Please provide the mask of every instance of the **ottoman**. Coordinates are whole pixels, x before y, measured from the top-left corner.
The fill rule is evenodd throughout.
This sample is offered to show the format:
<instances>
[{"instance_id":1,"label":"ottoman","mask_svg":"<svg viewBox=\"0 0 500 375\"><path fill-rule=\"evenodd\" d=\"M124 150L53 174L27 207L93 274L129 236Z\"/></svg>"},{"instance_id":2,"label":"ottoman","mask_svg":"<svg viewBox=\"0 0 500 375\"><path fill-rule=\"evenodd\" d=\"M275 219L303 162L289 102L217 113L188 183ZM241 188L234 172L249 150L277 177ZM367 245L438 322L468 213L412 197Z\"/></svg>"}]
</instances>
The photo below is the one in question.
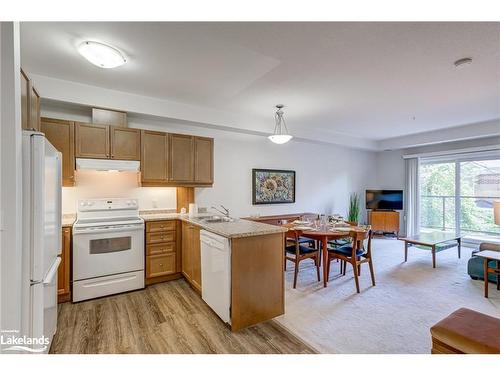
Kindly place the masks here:
<instances>
[{"instance_id":1,"label":"ottoman","mask_svg":"<svg viewBox=\"0 0 500 375\"><path fill-rule=\"evenodd\" d=\"M432 338L432 354L500 354L500 319L495 318L466 308L460 308L433 326L430 330Z\"/></svg>"}]
</instances>

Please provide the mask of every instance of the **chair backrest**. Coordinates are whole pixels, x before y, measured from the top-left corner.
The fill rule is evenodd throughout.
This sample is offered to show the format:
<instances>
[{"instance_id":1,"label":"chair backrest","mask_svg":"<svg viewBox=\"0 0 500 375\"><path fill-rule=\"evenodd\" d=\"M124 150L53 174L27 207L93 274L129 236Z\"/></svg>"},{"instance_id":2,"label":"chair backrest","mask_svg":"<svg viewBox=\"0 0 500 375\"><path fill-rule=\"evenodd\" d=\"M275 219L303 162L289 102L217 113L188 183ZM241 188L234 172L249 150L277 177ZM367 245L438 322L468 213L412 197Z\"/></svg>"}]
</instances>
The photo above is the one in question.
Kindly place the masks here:
<instances>
[{"instance_id":1,"label":"chair backrest","mask_svg":"<svg viewBox=\"0 0 500 375\"><path fill-rule=\"evenodd\" d=\"M495 251L500 252L500 244L490 243L486 242L484 242L480 244L479 249L480 251L487 250Z\"/></svg>"},{"instance_id":2,"label":"chair backrest","mask_svg":"<svg viewBox=\"0 0 500 375\"><path fill-rule=\"evenodd\" d=\"M289 228L285 235L285 247L290 246L292 245L288 245L286 240L292 240L295 247L295 255L298 257L300 253L300 246L299 239L301 232L293 229Z\"/></svg>"},{"instance_id":3,"label":"chair backrest","mask_svg":"<svg viewBox=\"0 0 500 375\"><path fill-rule=\"evenodd\" d=\"M296 229L288 228L288 230L285 234L285 237L288 239L294 240L298 240L300 236L300 231L294 230Z\"/></svg>"},{"instance_id":4,"label":"chair backrest","mask_svg":"<svg viewBox=\"0 0 500 375\"><path fill-rule=\"evenodd\" d=\"M356 254L356 250L360 248L365 248L366 251L366 254L369 258L371 255L371 247L372 231L373 230L369 229L365 231L350 231L350 233L349 234L352 240L353 256ZM367 240L367 243L366 248L364 245L364 241Z\"/></svg>"}]
</instances>

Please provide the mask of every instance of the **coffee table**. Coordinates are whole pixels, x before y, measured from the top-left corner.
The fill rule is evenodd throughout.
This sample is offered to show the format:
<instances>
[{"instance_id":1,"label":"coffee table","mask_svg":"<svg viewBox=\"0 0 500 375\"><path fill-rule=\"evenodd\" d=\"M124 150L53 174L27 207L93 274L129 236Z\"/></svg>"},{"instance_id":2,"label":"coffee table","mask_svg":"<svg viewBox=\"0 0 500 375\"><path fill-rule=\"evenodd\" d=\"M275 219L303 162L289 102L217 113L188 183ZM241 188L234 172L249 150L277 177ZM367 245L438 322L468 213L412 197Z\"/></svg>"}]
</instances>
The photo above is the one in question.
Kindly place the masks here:
<instances>
[{"instance_id":1,"label":"coffee table","mask_svg":"<svg viewBox=\"0 0 500 375\"><path fill-rule=\"evenodd\" d=\"M497 277L497 290L500 290L500 252L488 250L483 250L473 255L483 258L484 262L484 282L485 298L488 298L488 273L495 273ZM496 268L489 268L488 264L490 260L496 261Z\"/></svg>"},{"instance_id":2,"label":"coffee table","mask_svg":"<svg viewBox=\"0 0 500 375\"><path fill-rule=\"evenodd\" d=\"M456 242L458 246L458 258L462 257L461 256L461 237L453 233L445 232L429 232L407 237L399 238L399 240L405 241L405 263L408 258L408 250L409 244L416 245L420 245L425 247L429 247L432 253L433 268L436 268L436 254L437 252L445 250L454 246L453 242Z\"/></svg>"}]
</instances>

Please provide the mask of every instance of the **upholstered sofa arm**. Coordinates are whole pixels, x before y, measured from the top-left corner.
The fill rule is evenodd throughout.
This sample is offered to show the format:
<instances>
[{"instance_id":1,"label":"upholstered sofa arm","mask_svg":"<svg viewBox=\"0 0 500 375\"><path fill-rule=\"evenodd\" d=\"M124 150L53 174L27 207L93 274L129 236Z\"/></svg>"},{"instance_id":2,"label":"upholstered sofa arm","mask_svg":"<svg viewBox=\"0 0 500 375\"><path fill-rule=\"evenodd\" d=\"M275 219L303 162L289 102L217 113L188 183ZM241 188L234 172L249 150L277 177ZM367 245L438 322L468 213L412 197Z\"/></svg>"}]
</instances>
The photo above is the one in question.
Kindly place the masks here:
<instances>
[{"instance_id":1,"label":"upholstered sofa arm","mask_svg":"<svg viewBox=\"0 0 500 375\"><path fill-rule=\"evenodd\" d=\"M500 244L490 243L486 242L482 242L479 247L479 251L487 250L500 252Z\"/></svg>"}]
</instances>

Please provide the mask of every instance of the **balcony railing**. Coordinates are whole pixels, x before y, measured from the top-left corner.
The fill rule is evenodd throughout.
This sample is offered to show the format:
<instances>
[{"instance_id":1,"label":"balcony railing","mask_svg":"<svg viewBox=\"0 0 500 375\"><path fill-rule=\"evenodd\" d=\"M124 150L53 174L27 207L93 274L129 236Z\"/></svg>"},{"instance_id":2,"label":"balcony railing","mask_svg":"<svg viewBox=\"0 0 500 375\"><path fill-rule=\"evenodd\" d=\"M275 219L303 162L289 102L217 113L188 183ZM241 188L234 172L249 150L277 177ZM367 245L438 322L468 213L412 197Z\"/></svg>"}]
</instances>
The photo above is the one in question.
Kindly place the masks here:
<instances>
[{"instance_id":1,"label":"balcony railing","mask_svg":"<svg viewBox=\"0 0 500 375\"><path fill-rule=\"evenodd\" d=\"M440 213L439 218L433 217L430 218L429 222L424 223L421 215L421 227L424 228L437 229L445 231L448 230L456 230L455 201L456 196L450 195L421 195L421 213L424 209L425 205L424 203L426 199L431 200L427 202L438 202L437 204L440 208ZM486 230L479 230L467 227L461 222L459 226L461 232L468 232L494 235L498 236L500 233ZM462 195L458 197L461 203L461 199L471 199L489 201L499 199L499 197L485 196L470 196ZM493 219L493 211L491 215Z\"/></svg>"}]
</instances>

